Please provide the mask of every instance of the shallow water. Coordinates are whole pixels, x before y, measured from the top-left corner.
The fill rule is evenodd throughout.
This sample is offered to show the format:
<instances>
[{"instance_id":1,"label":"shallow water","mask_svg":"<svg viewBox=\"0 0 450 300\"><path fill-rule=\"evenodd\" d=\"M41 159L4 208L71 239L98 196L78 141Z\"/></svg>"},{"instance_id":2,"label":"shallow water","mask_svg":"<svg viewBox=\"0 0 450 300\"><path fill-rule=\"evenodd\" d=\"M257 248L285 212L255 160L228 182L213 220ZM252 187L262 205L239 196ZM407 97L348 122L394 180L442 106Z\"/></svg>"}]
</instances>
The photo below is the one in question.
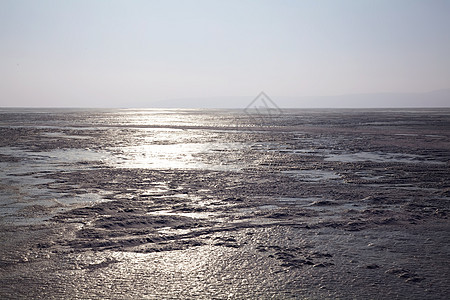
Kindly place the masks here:
<instances>
[{"instance_id":1,"label":"shallow water","mask_svg":"<svg viewBox=\"0 0 450 300\"><path fill-rule=\"evenodd\" d=\"M287 110L273 118L256 118L239 110L97 110L1 109L0 117L0 298L28 298L166 299L175 298L285 298L383 298L444 299L450 291L449 195L450 169L450 110Z\"/></svg>"}]
</instances>

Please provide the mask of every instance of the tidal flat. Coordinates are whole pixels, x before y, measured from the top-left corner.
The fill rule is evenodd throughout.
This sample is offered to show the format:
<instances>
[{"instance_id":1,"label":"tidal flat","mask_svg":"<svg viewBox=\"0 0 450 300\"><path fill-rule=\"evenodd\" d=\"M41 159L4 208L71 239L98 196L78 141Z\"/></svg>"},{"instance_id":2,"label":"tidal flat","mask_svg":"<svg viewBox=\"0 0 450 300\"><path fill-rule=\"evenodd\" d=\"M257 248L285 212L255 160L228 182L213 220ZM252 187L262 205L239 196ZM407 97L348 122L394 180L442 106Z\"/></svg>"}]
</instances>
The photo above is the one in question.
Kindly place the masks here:
<instances>
[{"instance_id":1,"label":"tidal flat","mask_svg":"<svg viewBox=\"0 0 450 300\"><path fill-rule=\"evenodd\" d=\"M447 299L450 291L450 109L330 110L285 110L276 116L264 117L238 110L204 110L0 109L0 299Z\"/></svg>"}]
</instances>

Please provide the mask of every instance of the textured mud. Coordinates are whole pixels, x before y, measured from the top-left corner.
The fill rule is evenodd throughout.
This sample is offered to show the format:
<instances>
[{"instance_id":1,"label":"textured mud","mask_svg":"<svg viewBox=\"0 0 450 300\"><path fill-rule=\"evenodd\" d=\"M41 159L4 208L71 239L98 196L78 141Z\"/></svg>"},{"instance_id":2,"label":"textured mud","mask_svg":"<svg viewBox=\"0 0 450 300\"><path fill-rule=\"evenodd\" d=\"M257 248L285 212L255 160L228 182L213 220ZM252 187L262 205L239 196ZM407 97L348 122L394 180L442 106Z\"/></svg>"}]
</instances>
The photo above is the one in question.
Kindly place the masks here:
<instances>
[{"instance_id":1,"label":"textured mud","mask_svg":"<svg viewBox=\"0 0 450 300\"><path fill-rule=\"evenodd\" d=\"M313 111L307 112L291 111L267 124L255 124L244 114L225 112L186 112L189 122L164 125L115 120L111 112L57 112L41 115L31 112L19 114L4 112L0 131L1 197L0 298L62 298L136 299L145 298L277 298L300 298L445 299L450 292L450 167L450 111L439 111Z\"/></svg>"}]
</instances>

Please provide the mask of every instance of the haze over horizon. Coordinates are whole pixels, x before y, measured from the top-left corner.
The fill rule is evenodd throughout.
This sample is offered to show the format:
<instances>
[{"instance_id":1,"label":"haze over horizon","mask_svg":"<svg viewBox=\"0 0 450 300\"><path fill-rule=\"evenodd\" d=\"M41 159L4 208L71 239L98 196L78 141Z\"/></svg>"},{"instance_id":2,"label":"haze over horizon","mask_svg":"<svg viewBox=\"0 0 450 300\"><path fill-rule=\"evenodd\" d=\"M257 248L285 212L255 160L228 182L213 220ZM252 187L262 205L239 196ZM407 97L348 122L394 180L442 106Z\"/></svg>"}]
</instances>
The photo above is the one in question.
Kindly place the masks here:
<instances>
[{"instance_id":1,"label":"haze over horizon","mask_svg":"<svg viewBox=\"0 0 450 300\"><path fill-rule=\"evenodd\" d=\"M450 107L450 1L439 0L357 1L172 1L52 1L2 0L0 7L0 107L173 107L243 107L262 90L286 107ZM346 96L359 94L359 98Z\"/></svg>"}]
</instances>

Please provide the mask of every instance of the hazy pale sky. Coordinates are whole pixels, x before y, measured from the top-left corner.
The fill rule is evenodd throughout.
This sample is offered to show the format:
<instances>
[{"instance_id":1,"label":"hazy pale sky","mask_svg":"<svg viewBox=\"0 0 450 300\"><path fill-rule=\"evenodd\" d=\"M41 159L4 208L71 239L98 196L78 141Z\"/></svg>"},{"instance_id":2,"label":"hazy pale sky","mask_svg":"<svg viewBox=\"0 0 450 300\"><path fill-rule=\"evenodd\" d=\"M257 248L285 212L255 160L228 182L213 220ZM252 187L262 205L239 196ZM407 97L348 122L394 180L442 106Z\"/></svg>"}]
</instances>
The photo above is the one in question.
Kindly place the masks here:
<instances>
[{"instance_id":1,"label":"hazy pale sky","mask_svg":"<svg viewBox=\"0 0 450 300\"><path fill-rule=\"evenodd\" d=\"M263 90L273 97L324 96L354 93L397 92L422 92L450 88L450 1L437 0L317 1L256 0L198 1L134 1L100 0L76 1L44 0L38 1L0 0L0 106L145 107L152 107L153 103L182 98L191 99L200 98L253 97Z\"/></svg>"}]
</instances>

